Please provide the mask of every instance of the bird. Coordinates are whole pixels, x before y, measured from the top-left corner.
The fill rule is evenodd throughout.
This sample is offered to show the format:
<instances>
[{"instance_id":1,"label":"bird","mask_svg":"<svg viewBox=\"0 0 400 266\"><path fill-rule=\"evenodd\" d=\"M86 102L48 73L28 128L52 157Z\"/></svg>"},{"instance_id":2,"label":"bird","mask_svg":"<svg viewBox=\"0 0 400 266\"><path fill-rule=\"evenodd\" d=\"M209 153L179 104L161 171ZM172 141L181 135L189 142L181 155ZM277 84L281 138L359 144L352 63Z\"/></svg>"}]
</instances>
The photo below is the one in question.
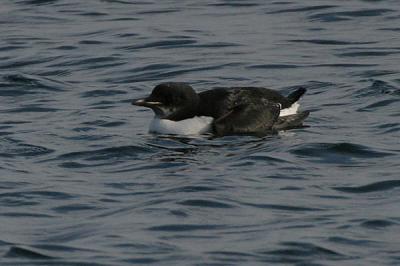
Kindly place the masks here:
<instances>
[{"instance_id":1,"label":"bird","mask_svg":"<svg viewBox=\"0 0 400 266\"><path fill-rule=\"evenodd\" d=\"M183 135L198 135L210 133L216 136L237 135L254 135L263 136L285 130L304 126L303 122L309 115L310 111L298 111L299 105L298 101L306 92L306 88L300 87L285 97L277 91L262 87L217 87L197 93L189 84L181 82L165 82L155 86L149 96L133 100L132 104L137 106L146 107L152 109L155 115L149 126L150 133Z\"/></svg>"}]
</instances>

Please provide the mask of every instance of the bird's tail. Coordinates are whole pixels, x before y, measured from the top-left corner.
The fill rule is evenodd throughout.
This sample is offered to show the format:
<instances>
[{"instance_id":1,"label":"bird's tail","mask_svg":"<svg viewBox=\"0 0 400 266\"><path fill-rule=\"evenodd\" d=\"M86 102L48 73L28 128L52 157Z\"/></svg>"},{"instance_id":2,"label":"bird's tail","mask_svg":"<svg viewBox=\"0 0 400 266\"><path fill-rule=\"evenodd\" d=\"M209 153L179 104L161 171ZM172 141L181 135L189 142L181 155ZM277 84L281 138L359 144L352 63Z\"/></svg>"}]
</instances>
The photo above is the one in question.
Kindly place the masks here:
<instances>
[{"instance_id":1,"label":"bird's tail","mask_svg":"<svg viewBox=\"0 0 400 266\"><path fill-rule=\"evenodd\" d=\"M298 101L302 95L306 92L306 89L302 87L301 87L295 91L291 93L287 96L288 99L291 103L292 104Z\"/></svg>"},{"instance_id":2,"label":"bird's tail","mask_svg":"<svg viewBox=\"0 0 400 266\"><path fill-rule=\"evenodd\" d=\"M302 127L303 125L303 121L309 116L310 112L311 111L303 111L295 114L281 117L279 117L277 122L273 125L273 129L278 131Z\"/></svg>"}]
</instances>

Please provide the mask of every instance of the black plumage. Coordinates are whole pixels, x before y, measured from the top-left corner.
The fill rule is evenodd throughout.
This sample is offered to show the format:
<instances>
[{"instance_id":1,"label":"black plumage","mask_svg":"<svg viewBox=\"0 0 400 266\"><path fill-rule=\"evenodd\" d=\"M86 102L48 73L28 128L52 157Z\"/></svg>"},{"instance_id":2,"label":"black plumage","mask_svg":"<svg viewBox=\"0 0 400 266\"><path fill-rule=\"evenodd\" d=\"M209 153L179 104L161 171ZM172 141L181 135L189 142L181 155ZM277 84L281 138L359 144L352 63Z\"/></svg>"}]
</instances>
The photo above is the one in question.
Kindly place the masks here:
<instances>
[{"instance_id":1,"label":"black plumage","mask_svg":"<svg viewBox=\"0 0 400 266\"><path fill-rule=\"evenodd\" d=\"M303 121L310 114L307 111L283 117L279 117L281 109L289 108L293 103L297 102L306 91L304 88L300 88L285 97L278 92L270 89L258 87L241 87L217 88L197 93L193 89L192 87L184 83L169 82L160 84L155 87L150 95L146 98L132 101L132 104L152 108L157 116L161 119L168 119L174 121L179 121L197 116L209 116L214 118L212 126L213 133L219 136L238 134L267 134L278 130L282 130L302 126Z\"/></svg>"}]
</instances>

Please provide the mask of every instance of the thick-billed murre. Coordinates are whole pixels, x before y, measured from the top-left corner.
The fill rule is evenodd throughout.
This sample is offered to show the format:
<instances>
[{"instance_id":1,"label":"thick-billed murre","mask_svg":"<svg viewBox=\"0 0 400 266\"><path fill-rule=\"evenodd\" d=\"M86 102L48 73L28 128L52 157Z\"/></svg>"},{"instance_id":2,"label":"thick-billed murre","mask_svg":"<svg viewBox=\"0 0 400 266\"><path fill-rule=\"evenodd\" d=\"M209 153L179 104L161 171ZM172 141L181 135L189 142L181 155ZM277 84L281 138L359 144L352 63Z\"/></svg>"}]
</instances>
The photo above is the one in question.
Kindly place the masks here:
<instances>
[{"instance_id":1,"label":"thick-billed murre","mask_svg":"<svg viewBox=\"0 0 400 266\"><path fill-rule=\"evenodd\" d=\"M217 88L198 93L196 93L192 87L185 83L173 82L158 84L148 97L133 100L131 104L151 108L156 115L150 125L150 132L165 134L192 135L208 133L212 133L218 136L244 134L264 135L282 130L300 127L309 114L309 111L298 112L299 105L297 101L306 92L306 88L300 88L291 93L286 97L274 90L258 87L243 87Z\"/></svg>"}]
</instances>

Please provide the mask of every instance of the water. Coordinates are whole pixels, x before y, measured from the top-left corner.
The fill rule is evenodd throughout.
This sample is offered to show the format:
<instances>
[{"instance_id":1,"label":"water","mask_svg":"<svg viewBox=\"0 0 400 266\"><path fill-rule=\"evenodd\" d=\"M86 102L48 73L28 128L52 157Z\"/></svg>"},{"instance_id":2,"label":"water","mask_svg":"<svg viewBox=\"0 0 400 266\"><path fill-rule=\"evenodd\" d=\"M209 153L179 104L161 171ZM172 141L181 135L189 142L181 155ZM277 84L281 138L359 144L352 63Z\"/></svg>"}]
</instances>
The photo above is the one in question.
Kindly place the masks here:
<instances>
[{"instance_id":1,"label":"water","mask_svg":"<svg viewBox=\"0 0 400 266\"><path fill-rule=\"evenodd\" d=\"M292 265L400 265L400 178L400 118L400 6L397 0L302 1L298 0L209 1L47 0L7 0L0 3L0 174L0 260L2 265ZM267 86L286 93L301 85L309 89L302 101L302 109L313 111L307 121L309 127L262 138L235 136L213 139L157 136L146 133L153 112L130 105L130 99L147 95L155 85L167 81L186 81L199 91L218 86Z\"/></svg>"}]
</instances>

